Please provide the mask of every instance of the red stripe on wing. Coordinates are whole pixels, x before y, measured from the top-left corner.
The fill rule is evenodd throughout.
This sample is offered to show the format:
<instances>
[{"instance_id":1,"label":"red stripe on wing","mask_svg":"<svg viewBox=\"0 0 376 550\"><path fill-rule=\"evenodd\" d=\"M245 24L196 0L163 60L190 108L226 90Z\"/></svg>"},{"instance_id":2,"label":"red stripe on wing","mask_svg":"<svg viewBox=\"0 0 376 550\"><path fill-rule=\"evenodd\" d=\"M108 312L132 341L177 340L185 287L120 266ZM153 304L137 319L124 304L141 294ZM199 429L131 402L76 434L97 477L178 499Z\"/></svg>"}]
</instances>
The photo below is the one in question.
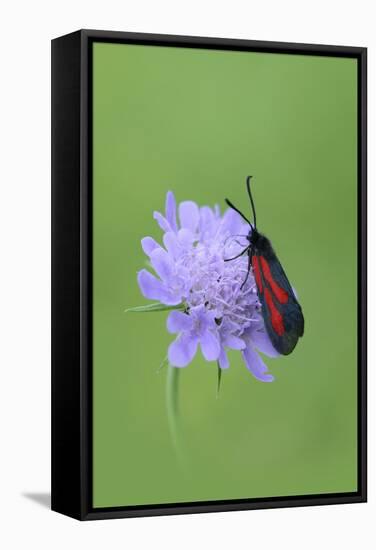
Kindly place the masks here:
<instances>
[{"instance_id":1,"label":"red stripe on wing","mask_svg":"<svg viewBox=\"0 0 376 550\"><path fill-rule=\"evenodd\" d=\"M263 286L262 281L260 266L258 258L258 256L254 255L252 257L252 266L254 274L255 279L259 293L262 294L263 290Z\"/></svg>"},{"instance_id":2,"label":"red stripe on wing","mask_svg":"<svg viewBox=\"0 0 376 550\"><path fill-rule=\"evenodd\" d=\"M274 303L272 295L267 287L265 287L265 300L270 314L271 322L273 329L278 336L282 336L285 331L284 323L283 322L283 318L281 314L276 307Z\"/></svg>"},{"instance_id":3,"label":"red stripe on wing","mask_svg":"<svg viewBox=\"0 0 376 550\"><path fill-rule=\"evenodd\" d=\"M287 303L288 299L288 295L287 291L280 287L275 281L272 274L268 263L266 259L262 256L260 256L260 261L263 274L266 282L268 283L273 294L277 299L279 303L283 304Z\"/></svg>"}]
</instances>

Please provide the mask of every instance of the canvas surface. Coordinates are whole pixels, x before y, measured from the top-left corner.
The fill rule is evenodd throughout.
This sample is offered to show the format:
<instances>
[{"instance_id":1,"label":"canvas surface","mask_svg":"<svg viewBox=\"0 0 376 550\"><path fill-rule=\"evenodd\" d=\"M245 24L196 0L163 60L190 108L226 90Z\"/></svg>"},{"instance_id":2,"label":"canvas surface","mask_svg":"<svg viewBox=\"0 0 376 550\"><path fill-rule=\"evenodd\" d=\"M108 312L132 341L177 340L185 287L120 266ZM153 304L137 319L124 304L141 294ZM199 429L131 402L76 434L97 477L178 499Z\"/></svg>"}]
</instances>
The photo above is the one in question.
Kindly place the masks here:
<instances>
[{"instance_id":1,"label":"canvas surface","mask_svg":"<svg viewBox=\"0 0 376 550\"><path fill-rule=\"evenodd\" d=\"M93 55L93 490L95 507L351 492L357 490L357 345L356 341L357 285L356 269L357 153L357 67L354 59L96 43ZM166 412L166 368L156 373L174 336L166 332L166 313L124 314L125 308L147 303L137 284L137 272L146 266L140 240L148 234L160 242L162 233L153 217L153 210L164 211L166 191L173 190L177 201L192 200L202 206L219 204L223 212L226 195L249 214L244 178L252 173L259 228L269 236L302 303L306 323L304 336L290 356L264 359L275 379L271 384L257 381L245 368L239 352L230 352L230 368L223 373L220 393L217 399L217 365L204 360L200 351L192 363L180 372L180 436L185 465L179 465L171 440Z\"/></svg>"}]
</instances>

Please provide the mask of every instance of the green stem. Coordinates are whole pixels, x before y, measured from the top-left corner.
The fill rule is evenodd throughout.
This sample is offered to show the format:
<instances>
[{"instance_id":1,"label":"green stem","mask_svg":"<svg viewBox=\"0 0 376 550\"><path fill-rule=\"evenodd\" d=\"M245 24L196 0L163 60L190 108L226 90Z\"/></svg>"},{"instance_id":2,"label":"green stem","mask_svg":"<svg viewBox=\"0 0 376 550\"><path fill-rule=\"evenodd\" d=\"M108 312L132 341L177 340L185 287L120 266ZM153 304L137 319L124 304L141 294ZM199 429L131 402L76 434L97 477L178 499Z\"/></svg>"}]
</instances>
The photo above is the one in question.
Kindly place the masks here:
<instances>
[{"instance_id":1,"label":"green stem","mask_svg":"<svg viewBox=\"0 0 376 550\"><path fill-rule=\"evenodd\" d=\"M174 367L168 364L166 383L166 401L168 422L172 443L177 460L181 467L185 467L185 457L182 450L179 426L180 423L178 402L179 390L179 384L180 368Z\"/></svg>"}]
</instances>

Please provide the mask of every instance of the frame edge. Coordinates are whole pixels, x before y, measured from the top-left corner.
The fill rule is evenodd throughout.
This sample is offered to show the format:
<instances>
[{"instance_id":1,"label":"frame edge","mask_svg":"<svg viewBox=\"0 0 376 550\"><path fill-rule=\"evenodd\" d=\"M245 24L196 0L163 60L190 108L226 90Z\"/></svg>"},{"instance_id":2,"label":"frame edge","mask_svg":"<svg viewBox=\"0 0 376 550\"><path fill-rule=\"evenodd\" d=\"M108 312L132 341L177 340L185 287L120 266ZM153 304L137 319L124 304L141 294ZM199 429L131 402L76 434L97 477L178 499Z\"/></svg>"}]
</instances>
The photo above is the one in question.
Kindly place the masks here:
<instances>
[{"instance_id":1,"label":"frame edge","mask_svg":"<svg viewBox=\"0 0 376 550\"><path fill-rule=\"evenodd\" d=\"M52 215L51 232L52 257L51 272L52 283L51 310L51 509L77 519L81 518L80 504L81 500L80 481L81 477L80 452L81 433L79 424L81 379L80 374L80 196L80 99L81 90L80 74L80 31L51 41L51 211Z\"/></svg>"},{"instance_id":2,"label":"frame edge","mask_svg":"<svg viewBox=\"0 0 376 550\"><path fill-rule=\"evenodd\" d=\"M366 304L367 200L366 183L367 159L367 47L330 46L208 38L88 30L84 29L52 40L52 246L55 251L52 257L52 488L52 510L83 520L244 510L283 507L367 502L367 454L366 377ZM90 485L91 481L90 454L90 392L88 338L90 306L88 302L91 287L87 283L89 274L90 260L88 256L90 209L89 179L91 170L88 158L91 117L89 64L89 45L96 39L156 45L161 39L166 47L174 45L199 48L201 44L208 48L254 50L277 52L287 48L293 54L320 55L355 57L359 63L359 170L359 234L360 269L359 322L363 326L359 337L360 363L359 393L362 405L359 421L360 473L357 493L334 495L317 495L269 501L221 503L197 503L166 506L151 506L141 509L100 509L92 507ZM58 224L63 215L71 217L72 225L67 235ZM64 288L63 294L74 292L69 297L68 304L62 304L57 288ZM72 138L74 128L74 143L70 149L61 147L61 143ZM67 71L69 66L72 71L66 83L57 73ZM72 341L63 337L64 330L73 332ZM62 437L69 443L61 454ZM64 317L70 313L64 324L58 317ZM70 288L70 275L72 275L74 288ZM67 401L68 393L73 392L72 399ZM69 392L64 392L62 387L69 387ZM69 379L62 383L61 377ZM59 332L59 325L65 329Z\"/></svg>"}]
</instances>

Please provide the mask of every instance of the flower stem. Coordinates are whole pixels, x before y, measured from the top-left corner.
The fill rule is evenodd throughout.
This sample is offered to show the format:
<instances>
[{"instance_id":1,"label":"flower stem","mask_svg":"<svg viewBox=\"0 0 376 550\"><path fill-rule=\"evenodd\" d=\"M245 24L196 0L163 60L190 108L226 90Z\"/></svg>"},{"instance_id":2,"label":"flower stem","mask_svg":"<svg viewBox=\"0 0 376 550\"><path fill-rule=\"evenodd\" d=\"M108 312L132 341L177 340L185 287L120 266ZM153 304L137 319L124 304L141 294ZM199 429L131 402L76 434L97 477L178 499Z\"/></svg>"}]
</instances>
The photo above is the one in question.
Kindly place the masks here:
<instances>
[{"instance_id":1,"label":"flower stem","mask_svg":"<svg viewBox=\"0 0 376 550\"><path fill-rule=\"evenodd\" d=\"M179 426L180 422L179 421L180 419L178 403L179 389L179 384L180 368L174 367L169 364L167 369L166 386L166 397L167 415L170 433L173 446L177 461L183 469L185 466L185 457L182 450Z\"/></svg>"}]
</instances>

